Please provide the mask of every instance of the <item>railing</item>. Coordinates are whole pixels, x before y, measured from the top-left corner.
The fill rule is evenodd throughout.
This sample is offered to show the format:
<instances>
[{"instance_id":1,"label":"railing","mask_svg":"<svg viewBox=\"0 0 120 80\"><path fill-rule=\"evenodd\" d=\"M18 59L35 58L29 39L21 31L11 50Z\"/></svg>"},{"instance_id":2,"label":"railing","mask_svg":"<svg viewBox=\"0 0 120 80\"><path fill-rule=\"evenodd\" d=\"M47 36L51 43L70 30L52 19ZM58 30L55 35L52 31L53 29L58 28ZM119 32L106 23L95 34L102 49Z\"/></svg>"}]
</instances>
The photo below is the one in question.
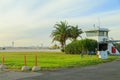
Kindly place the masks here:
<instances>
[{"instance_id":1,"label":"railing","mask_svg":"<svg viewBox=\"0 0 120 80\"><path fill-rule=\"evenodd\" d=\"M107 41L109 43L110 41L113 45L113 47L114 45L120 54L120 49L116 46L117 42L120 42L120 40L114 40L113 38L109 38L112 39Z\"/></svg>"}]
</instances>

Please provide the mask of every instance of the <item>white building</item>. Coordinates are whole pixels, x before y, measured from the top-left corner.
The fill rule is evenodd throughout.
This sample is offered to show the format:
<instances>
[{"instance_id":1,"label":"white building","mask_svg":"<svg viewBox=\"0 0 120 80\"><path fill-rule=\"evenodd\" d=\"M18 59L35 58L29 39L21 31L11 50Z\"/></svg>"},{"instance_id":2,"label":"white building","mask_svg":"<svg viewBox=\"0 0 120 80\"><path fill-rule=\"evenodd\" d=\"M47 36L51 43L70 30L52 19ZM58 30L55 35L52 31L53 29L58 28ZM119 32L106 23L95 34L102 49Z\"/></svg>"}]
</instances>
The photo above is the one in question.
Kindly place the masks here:
<instances>
[{"instance_id":1,"label":"white building","mask_svg":"<svg viewBox=\"0 0 120 80\"><path fill-rule=\"evenodd\" d=\"M108 34L109 30L106 28L94 28L92 29L86 30L85 32L88 39L92 39L97 40L98 44L98 50L99 58L103 57L102 55L104 55L104 59L105 58L107 58L107 53L109 52L111 54L117 54L118 56L119 52L115 47L113 43L113 42L117 42L115 40L111 40L108 36Z\"/></svg>"}]
</instances>

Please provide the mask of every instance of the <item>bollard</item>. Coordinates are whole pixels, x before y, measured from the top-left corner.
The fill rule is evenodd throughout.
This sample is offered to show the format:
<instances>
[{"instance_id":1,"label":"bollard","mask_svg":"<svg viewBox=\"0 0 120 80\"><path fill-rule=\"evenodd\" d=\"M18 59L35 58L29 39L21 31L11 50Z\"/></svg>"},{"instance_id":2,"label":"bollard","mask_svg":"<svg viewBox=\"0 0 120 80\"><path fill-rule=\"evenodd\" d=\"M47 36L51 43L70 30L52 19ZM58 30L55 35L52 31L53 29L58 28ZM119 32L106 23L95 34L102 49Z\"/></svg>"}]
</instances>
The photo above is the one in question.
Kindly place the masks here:
<instances>
[{"instance_id":1,"label":"bollard","mask_svg":"<svg viewBox=\"0 0 120 80\"><path fill-rule=\"evenodd\" d=\"M96 57L99 58L99 53L96 53Z\"/></svg>"},{"instance_id":2,"label":"bollard","mask_svg":"<svg viewBox=\"0 0 120 80\"><path fill-rule=\"evenodd\" d=\"M2 70L6 68L6 66L4 64L4 56L2 56L2 64L0 66L1 71Z\"/></svg>"},{"instance_id":3,"label":"bollard","mask_svg":"<svg viewBox=\"0 0 120 80\"><path fill-rule=\"evenodd\" d=\"M30 68L27 66L26 59L26 55L24 55L24 65L21 70L24 71L29 71Z\"/></svg>"},{"instance_id":4,"label":"bollard","mask_svg":"<svg viewBox=\"0 0 120 80\"><path fill-rule=\"evenodd\" d=\"M2 63L4 66L4 56L2 56Z\"/></svg>"},{"instance_id":5,"label":"bollard","mask_svg":"<svg viewBox=\"0 0 120 80\"><path fill-rule=\"evenodd\" d=\"M34 60L35 65L33 66L32 71L39 71L40 69L40 67L38 67L37 56L35 56L35 62Z\"/></svg>"},{"instance_id":6,"label":"bollard","mask_svg":"<svg viewBox=\"0 0 120 80\"><path fill-rule=\"evenodd\" d=\"M24 55L24 66L28 66L26 64L26 55Z\"/></svg>"},{"instance_id":7,"label":"bollard","mask_svg":"<svg viewBox=\"0 0 120 80\"><path fill-rule=\"evenodd\" d=\"M35 56L35 66L39 65L37 63L37 56Z\"/></svg>"}]
</instances>

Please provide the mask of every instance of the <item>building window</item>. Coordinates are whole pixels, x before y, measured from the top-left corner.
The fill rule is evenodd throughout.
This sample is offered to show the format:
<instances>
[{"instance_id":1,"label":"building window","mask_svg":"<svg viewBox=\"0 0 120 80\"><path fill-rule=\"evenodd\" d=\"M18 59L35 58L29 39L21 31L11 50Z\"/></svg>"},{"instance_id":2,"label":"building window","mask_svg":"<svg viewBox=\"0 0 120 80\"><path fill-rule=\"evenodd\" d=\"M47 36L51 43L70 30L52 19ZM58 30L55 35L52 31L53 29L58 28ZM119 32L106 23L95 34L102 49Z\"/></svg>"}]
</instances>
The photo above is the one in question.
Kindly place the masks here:
<instances>
[{"instance_id":1,"label":"building window","mask_svg":"<svg viewBox=\"0 0 120 80\"><path fill-rule=\"evenodd\" d=\"M100 31L99 34L99 36L108 36L108 32L102 31Z\"/></svg>"},{"instance_id":2,"label":"building window","mask_svg":"<svg viewBox=\"0 0 120 80\"><path fill-rule=\"evenodd\" d=\"M98 36L98 32L96 31L92 31L90 32L86 32L86 34L88 37L93 36Z\"/></svg>"}]
</instances>

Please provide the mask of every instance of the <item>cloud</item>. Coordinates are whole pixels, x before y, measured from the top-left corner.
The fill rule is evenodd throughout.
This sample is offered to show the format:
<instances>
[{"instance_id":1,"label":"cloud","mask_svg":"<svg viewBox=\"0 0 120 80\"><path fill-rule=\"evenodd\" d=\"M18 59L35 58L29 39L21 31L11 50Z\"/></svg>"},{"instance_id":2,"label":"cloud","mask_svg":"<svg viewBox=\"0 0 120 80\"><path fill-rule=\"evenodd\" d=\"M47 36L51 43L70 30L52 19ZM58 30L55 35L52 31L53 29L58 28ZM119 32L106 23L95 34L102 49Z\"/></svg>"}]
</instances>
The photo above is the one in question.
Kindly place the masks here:
<instances>
[{"instance_id":1,"label":"cloud","mask_svg":"<svg viewBox=\"0 0 120 80\"><path fill-rule=\"evenodd\" d=\"M64 21L66 20L69 24L74 25L78 25L79 27L85 29L83 28L93 27L93 24L97 24L95 25L98 26L98 17L100 18L101 26L104 26L111 29L113 30L117 30L117 33L119 29L113 29L113 27L119 28L120 14L120 10L104 11L105 12L96 9L99 7L104 6L103 4L110 0L104 1L106 0L95 1L97 0L48 0L50 1L46 0L0 0L0 37L2 42L0 44L1 46L3 41L4 44L5 42L6 41L11 43L11 41L16 41L16 46L23 45L29 45L35 42L42 43L44 43L44 45L48 45L51 44L51 39L49 36L52 31L54 28L53 27L55 23L60 21ZM114 31L111 35L117 35ZM92 12L95 11L97 12Z\"/></svg>"}]
</instances>

